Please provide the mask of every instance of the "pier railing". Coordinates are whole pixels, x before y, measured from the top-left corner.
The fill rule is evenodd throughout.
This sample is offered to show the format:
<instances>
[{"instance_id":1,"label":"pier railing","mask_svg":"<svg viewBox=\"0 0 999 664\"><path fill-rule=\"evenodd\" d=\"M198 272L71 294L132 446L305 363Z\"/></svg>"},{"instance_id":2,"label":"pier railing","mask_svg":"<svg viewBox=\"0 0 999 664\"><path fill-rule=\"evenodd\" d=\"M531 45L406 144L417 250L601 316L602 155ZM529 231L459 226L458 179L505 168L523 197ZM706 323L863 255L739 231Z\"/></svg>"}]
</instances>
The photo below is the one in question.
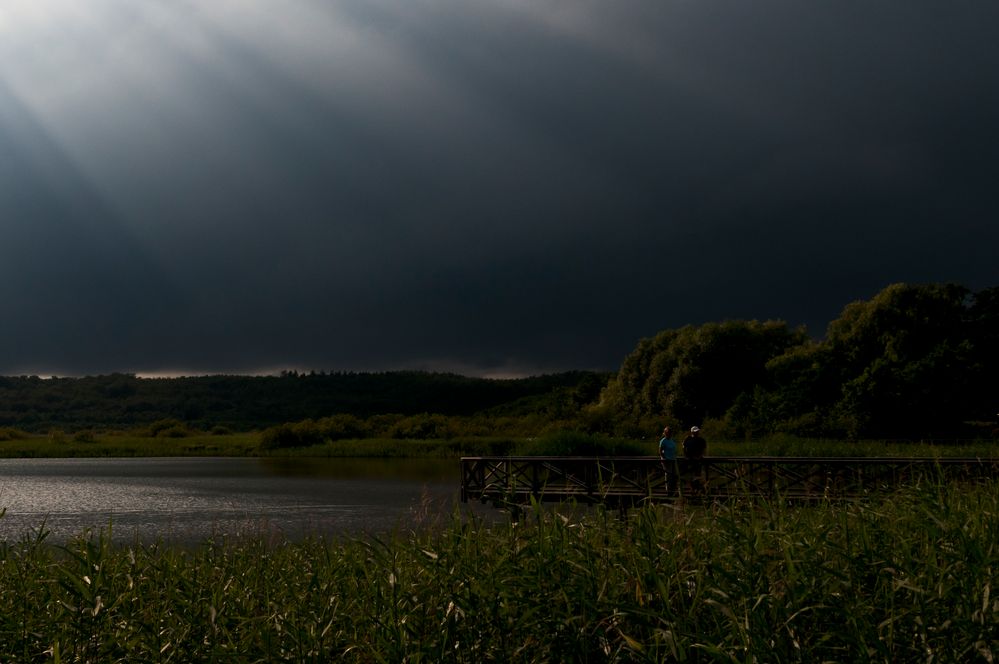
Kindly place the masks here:
<instances>
[{"instance_id":1,"label":"pier railing","mask_svg":"<svg viewBox=\"0 0 999 664\"><path fill-rule=\"evenodd\" d=\"M999 458L777 457L710 457L699 460L680 459L665 469L656 457L466 457L461 459L461 496L463 501L474 500L521 503L532 500L625 503L672 500L684 497L721 499L742 496L779 497L793 499L851 498L893 489L902 485L950 479L978 481L999 477ZM668 473L674 473L675 481L667 483Z\"/></svg>"}]
</instances>

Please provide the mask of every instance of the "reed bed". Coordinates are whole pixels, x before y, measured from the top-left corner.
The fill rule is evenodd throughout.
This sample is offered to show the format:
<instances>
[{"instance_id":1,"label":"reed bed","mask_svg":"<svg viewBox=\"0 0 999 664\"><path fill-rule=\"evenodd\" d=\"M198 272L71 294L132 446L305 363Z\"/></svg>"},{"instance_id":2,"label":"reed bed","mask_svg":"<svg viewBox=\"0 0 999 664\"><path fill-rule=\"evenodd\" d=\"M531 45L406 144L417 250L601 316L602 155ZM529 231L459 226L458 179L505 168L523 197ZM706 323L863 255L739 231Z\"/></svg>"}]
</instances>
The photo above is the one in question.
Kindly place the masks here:
<instances>
[{"instance_id":1,"label":"reed bed","mask_svg":"<svg viewBox=\"0 0 999 664\"><path fill-rule=\"evenodd\" d=\"M973 458L978 457L990 458L999 455L999 445L996 440L985 439L937 440L872 440L814 439L783 435L774 435L759 439L738 441L709 441L709 453L716 456L776 456L807 457L923 457L932 458L965 457Z\"/></svg>"},{"instance_id":2,"label":"reed bed","mask_svg":"<svg viewBox=\"0 0 999 664\"><path fill-rule=\"evenodd\" d=\"M999 592L993 592L999 568L999 483L970 486L939 484L909 488L883 498L800 507L773 501L679 507L651 506L630 511L626 517L598 509L528 510L519 521L494 524L460 515L385 538L275 542L262 537L212 540L190 549L155 544L111 545L108 533L86 534L64 546L49 545L42 530L0 546L0 660L7 662L323 662L327 661L400 662L994 662L999 655Z\"/></svg>"}]
</instances>

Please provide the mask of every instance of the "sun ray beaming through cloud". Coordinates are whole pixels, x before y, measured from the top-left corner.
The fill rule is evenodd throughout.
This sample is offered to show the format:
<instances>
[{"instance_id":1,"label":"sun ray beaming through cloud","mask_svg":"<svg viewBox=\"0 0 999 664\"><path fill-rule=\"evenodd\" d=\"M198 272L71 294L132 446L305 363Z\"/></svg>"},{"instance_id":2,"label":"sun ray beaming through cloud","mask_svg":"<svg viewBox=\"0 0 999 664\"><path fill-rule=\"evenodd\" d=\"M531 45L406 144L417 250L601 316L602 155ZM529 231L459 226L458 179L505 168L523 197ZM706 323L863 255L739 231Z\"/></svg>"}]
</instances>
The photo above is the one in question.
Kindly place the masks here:
<instances>
[{"instance_id":1,"label":"sun ray beaming through cloud","mask_svg":"<svg viewBox=\"0 0 999 664\"><path fill-rule=\"evenodd\" d=\"M750 3L575 0L178 0L171 2L39 0L0 4L0 298L18 325L0 328L0 371L29 367L40 373L257 371L262 367L365 369L454 367L477 373L613 367L636 340L664 328L728 317L785 318L820 332L844 302L872 294L892 280L950 280L981 288L995 282L995 180L999 155L992 125L999 112L999 88L985 75L999 67L999 5L977 4L957 13L923 0L893 0L861 8L777 0Z\"/></svg>"}]
</instances>

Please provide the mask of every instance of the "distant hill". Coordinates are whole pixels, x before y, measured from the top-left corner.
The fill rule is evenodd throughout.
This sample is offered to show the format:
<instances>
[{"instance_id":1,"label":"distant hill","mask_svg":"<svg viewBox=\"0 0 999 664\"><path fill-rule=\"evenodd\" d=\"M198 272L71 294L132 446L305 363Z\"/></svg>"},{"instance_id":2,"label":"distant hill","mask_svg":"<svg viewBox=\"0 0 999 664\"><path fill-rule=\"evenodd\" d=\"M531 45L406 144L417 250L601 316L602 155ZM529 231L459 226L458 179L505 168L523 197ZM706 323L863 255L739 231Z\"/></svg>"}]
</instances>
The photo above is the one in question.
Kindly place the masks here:
<instances>
[{"instance_id":1,"label":"distant hill","mask_svg":"<svg viewBox=\"0 0 999 664\"><path fill-rule=\"evenodd\" d=\"M177 419L196 427L226 426L239 431L343 413L364 417L382 413L466 415L489 410L524 412L526 408L543 410L551 399L569 397L577 401L595 399L611 374L577 371L518 379L483 379L444 373L407 371L376 373L307 373L287 372L277 376L212 376L169 378L140 378L126 373L77 378L0 377L0 426L41 432L53 428L125 428L144 425L163 419Z\"/></svg>"}]
</instances>

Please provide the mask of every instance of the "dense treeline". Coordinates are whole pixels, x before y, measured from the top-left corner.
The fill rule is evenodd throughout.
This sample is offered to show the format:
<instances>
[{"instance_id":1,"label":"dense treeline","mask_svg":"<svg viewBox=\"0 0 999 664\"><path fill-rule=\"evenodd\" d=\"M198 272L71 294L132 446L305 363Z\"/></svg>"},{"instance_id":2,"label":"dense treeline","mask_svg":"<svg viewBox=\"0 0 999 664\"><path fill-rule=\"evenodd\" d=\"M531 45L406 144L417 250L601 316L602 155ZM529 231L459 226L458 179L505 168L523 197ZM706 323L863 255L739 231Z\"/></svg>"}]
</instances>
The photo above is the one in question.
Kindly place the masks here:
<instances>
[{"instance_id":1,"label":"dense treeline","mask_svg":"<svg viewBox=\"0 0 999 664\"><path fill-rule=\"evenodd\" d=\"M30 431L143 428L167 427L167 435L191 429L265 429L265 447L295 447L351 438L441 439L497 435L525 437L563 430L637 438L653 436L667 422L680 427L702 424L714 438L748 438L780 433L806 437L907 439L996 436L999 389L999 287L975 292L956 284L894 284L868 300L848 304L820 341L782 321L730 321L666 330L640 342L615 375L581 371L520 379L492 380L425 372L283 374L279 376L213 376L149 380L129 375L47 379L24 377L0 378L0 426Z\"/></svg>"},{"instance_id":2,"label":"dense treeline","mask_svg":"<svg viewBox=\"0 0 999 664\"><path fill-rule=\"evenodd\" d=\"M429 413L460 417L489 410L499 415L521 415L529 412L564 416L556 410L577 413L582 406L595 400L610 374L579 371L519 379L480 379L451 374L416 372L356 373L284 373L279 376L212 376L150 379L126 374L76 378L0 377L0 426L32 431L145 427L158 422L176 419L188 426L207 430L220 426L238 430L261 428L283 423L346 414L365 419L387 413L408 416Z\"/></svg>"},{"instance_id":3,"label":"dense treeline","mask_svg":"<svg viewBox=\"0 0 999 664\"><path fill-rule=\"evenodd\" d=\"M654 431L666 420L683 426L708 423L717 436L748 437L774 433L846 438L900 438L976 436L994 434L999 398L999 287L975 292L955 284L893 284L868 301L850 303L818 342L783 322L731 321L665 331L641 341L603 392L600 403L587 410L588 425L595 430Z\"/></svg>"}]
</instances>

